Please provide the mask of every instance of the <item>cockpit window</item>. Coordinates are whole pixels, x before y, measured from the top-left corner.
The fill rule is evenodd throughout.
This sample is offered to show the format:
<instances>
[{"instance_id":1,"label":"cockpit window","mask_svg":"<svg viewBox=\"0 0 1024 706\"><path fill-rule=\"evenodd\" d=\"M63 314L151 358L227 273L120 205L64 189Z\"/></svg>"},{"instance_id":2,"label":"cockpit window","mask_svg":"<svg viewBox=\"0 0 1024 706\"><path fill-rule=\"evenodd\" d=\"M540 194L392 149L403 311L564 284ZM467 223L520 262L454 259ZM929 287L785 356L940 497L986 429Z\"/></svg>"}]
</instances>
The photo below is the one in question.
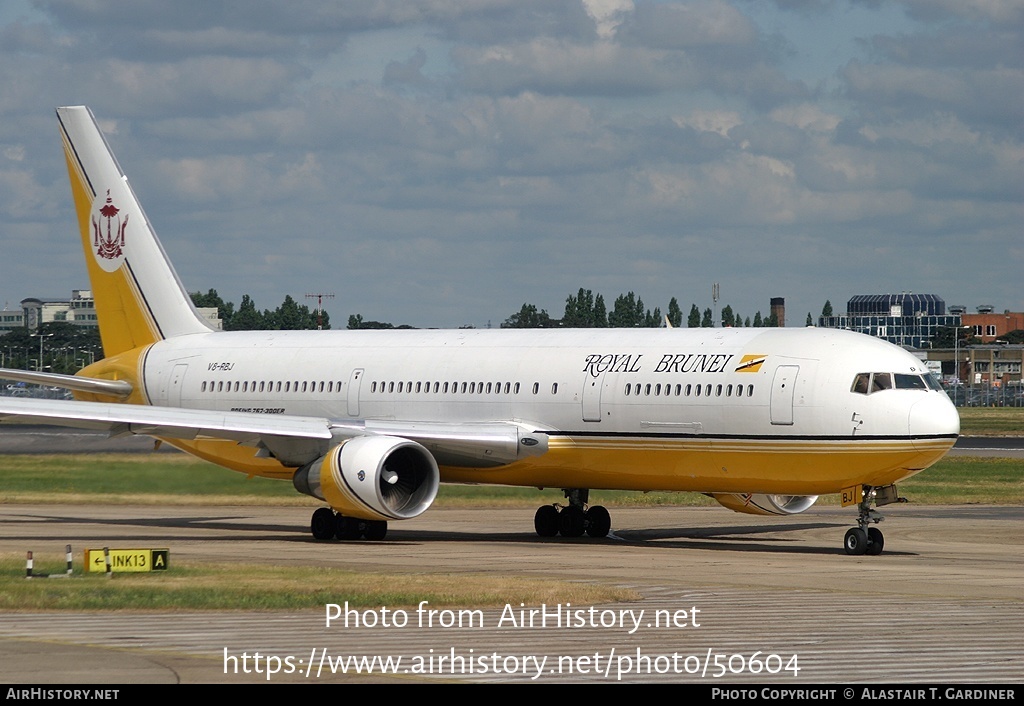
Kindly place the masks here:
<instances>
[{"instance_id":1,"label":"cockpit window","mask_svg":"<svg viewBox=\"0 0 1024 706\"><path fill-rule=\"evenodd\" d=\"M925 382L919 375L900 374L896 373L895 376L896 389L919 389L923 390L927 389Z\"/></svg>"},{"instance_id":2,"label":"cockpit window","mask_svg":"<svg viewBox=\"0 0 1024 706\"><path fill-rule=\"evenodd\" d=\"M873 373L872 378L870 392L875 392L890 389L892 389L892 377L890 373Z\"/></svg>"},{"instance_id":3,"label":"cockpit window","mask_svg":"<svg viewBox=\"0 0 1024 706\"><path fill-rule=\"evenodd\" d=\"M861 373L856 376L851 389L852 392L863 394L868 394L870 381L870 373Z\"/></svg>"},{"instance_id":4,"label":"cockpit window","mask_svg":"<svg viewBox=\"0 0 1024 706\"><path fill-rule=\"evenodd\" d=\"M851 389L853 393L867 394L890 389L932 390L941 390L941 386L935 376L929 374L924 376L912 374L888 373L860 373L856 375Z\"/></svg>"}]
</instances>

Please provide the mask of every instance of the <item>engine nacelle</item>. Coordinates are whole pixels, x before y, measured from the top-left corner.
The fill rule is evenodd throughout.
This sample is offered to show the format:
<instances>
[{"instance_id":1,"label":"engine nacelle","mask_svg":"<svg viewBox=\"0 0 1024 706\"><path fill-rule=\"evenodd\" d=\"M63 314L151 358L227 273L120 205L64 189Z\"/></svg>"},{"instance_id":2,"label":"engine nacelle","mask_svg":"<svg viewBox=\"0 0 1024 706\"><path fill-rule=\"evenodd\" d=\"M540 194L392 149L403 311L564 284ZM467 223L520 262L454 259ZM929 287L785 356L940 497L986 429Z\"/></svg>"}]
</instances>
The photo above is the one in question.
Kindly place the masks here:
<instances>
[{"instance_id":1,"label":"engine nacelle","mask_svg":"<svg viewBox=\"0 0 1024 706\"><path fill-rule=\"evenodd\" d=\"M293 477L293 483L298 491L325 501L343 515L370 520L398 520L416 517L428 508L436 496L439 485L439 471L436 461L426 448L410 440L388 436L360 436L346 441L331 449L325 456L299 469Z\"/></svg>"},{"instance_id":2,"label":"engine nacelle","mask_svg":"<svg viewBox=\"0 0 1024 706\"><path fill-rule=\"evenodd\" d=\"M725 507L737 512L761 515L790 515L804 512L814 504L818 496L771 495L765 494L737 494L715 493L710 496Z\"/></svg>"}]
</instances>

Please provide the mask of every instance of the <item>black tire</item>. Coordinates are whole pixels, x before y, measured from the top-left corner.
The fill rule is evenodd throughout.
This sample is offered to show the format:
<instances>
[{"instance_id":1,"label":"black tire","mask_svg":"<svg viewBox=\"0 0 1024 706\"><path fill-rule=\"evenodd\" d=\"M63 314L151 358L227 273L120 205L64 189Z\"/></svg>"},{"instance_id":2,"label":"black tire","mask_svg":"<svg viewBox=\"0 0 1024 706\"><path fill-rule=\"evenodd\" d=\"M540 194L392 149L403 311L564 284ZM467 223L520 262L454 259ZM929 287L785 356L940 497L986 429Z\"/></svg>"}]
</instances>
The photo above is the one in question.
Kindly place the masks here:
<instances>
[{"instance_id":1,"label":"black tire","mask_svg":"<svg viewBox=\"0 0 1024 706\"><path fill-rule=\"evenodd\" d=\"M884 538L882 533L878 528L872 527L867 530L868 544L866 551L866 555L878 555L882 553L884 545Z\"/></svg>"},{"instance_id":2,"label":"black tire","mask_svg":"<svg viewBox=\"0 0 1024 706\"><path fill-rule=\"evenodd\" d=\"M313 536L316 540L330 540L335 538L336 534L336 525L335 514L333 510L329 508L318 508L312 515L310 528Z\"/></svg>"},{"instance_id":3,"label":"black tire","mask_svg":"<svg viewBox=\"0 0 1024 706\"><path fill-rule=\"evenodd\" d=\"M538 508L534 520L534 525L537 535L543 537L553 537L558 533L559 525L559 514L557 508L552 505L545 505Z\"/></svg>"},{"instance_id":4,"label":"black tire","mask_svg":"<svg viewBox=\"0 0 1024 706\"><path fill-rule=\"evenodd\" d=\"M368 521L365 523L364 536L366 540L376 541L383 540L387 533L387 522L382 520L377 521Z\"/></svg>"},{"instance_id":5,"label":"black tire","mask_svg":"<svg viewBox=\"0 0 1024 706\"><path fill-rule=\"evenodd\" d=\"M584 512L580 507L570 506L563 509L559 515L559 531L562 536L567 537L579 537L583 535L585 530L585 517Z\"/></svg>"},{"instance_id":6,"label":"black tire","mask_svg":"<svg viewBox=\"0 0 1024 706\"><path fill-rule=\"evenodd\" d=\"M586 513L586 531L589 536L597 538L608 536L611 526L611 522L610 515L606 508L602 506L591 506Z\"/></svg>"},{"instance_id":7,"label":"black tire","mask_svg":"<svg viewBox=\"0 0 1024 706\"><path fill-rule=\"evenodd\" d=\"M356 518L346 517L340 514L336 515L336 532L338 539L345 540L354 540L359 539L361 534L360 521Z\"/></svg>"},{"instance_id":8,"label":"black tire","mask_svg":"<svg viewBox=\"0 0 1024 706\"><path fill-rule=\"evenodd\" d=\"M852 528L845 534L844 545L845 550L848 555L861 555L865 554L868 544L867 539L867 535L861 528Z\"/></svg>"}]
</instances>

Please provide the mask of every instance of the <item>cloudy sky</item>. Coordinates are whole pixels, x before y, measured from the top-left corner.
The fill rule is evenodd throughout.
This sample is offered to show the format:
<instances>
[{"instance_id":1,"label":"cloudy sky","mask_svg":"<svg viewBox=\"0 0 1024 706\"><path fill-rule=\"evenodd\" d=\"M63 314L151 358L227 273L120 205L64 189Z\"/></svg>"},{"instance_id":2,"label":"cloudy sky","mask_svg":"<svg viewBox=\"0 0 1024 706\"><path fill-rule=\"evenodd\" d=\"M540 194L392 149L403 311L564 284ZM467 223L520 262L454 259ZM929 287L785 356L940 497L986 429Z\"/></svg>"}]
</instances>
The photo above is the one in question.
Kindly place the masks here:
<instances>
[{"instance_id":1,"label":"cloudy sky","mask_svg":"<svg viewBox=\"0 0 1024 706\"><path fill-rule=\"evenodd\" d=\"M326 306L337 328L349 315L426 327L496 326L528 301L560 318L566 297L582 286L606 297L633 290L652 309L676 296L684 308L711 306L712 283L743 317L768 312L770 297L786 297L788 324L800 325L828 299L840 310L853 294L909 291L938 294L949 303L1024 311L1024 3L1020 0L712 0L423 0L234 0L4 0L0 14L0 297L15 309L25 296L58 297L87 286L54 111L56 105L90 105L187 287L274 309L287 294L334 293Z\"/></svg>"}]
</instances>

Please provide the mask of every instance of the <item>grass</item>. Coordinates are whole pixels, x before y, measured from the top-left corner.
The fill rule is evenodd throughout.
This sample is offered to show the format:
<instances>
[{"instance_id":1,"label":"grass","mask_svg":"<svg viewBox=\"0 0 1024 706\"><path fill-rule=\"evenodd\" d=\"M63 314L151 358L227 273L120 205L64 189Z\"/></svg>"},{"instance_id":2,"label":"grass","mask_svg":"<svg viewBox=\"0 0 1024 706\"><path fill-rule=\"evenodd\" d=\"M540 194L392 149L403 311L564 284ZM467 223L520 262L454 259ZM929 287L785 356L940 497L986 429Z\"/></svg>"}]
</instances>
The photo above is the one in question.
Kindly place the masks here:
<instances>
[{"instance_id":1,"label":"grass","mask_svg":"<svg viewBox=\"0 0 1024 706\"><path fill-rule=\"evenodd\" d=\"M297 493L290 483L244 476L183 454L86 454L78 455L11 455L0 458L0 503L99 503L110 504L319 506L319 501ZM1024 502L1024 466L1019 459L948 456L930 469L900 484L900 490L917 502L943 504L966 502L1017 504ZM442 485L434 507L535 507L541 504L564 501L559 490L475 485ZM714 506L716 502L698 493L611 491L592 491L593 500L609 507L678 506ZM819 502L828 503L832 498L826 497Z\"/></svg>"},{"instance_id":2,"label":"grass","mask_svg":"<svg viewBox=\"0 0 1024 706\"><path fill-rule=\"evenodd\" d=\"M1024 436L1024 407L959 407L958 411L961 419L961 431L962 435L983 436Z\"/></svg>"},{"instance_id":3,"label":"grass","mask_svg":"<svg viewBox=\"0 0 1024 706\"><path fill-rule=\"evenodd\" d=\"M571 603L579 605L605 603L639 599L635 591L600 584L467 574L393 574L358 572L327 568L241 564L217 566L172 561L168 571L149 574L77 574L60 580L40 578L26 581L24 558L0 554L0 611L97 610L324 610L325 604L334 603L367 609L416 607L425 599L431 608L502 606L506 603ZM48 567L37 562L34 573L64 573L64 563Z\"/></svg>"}]
</instances>

